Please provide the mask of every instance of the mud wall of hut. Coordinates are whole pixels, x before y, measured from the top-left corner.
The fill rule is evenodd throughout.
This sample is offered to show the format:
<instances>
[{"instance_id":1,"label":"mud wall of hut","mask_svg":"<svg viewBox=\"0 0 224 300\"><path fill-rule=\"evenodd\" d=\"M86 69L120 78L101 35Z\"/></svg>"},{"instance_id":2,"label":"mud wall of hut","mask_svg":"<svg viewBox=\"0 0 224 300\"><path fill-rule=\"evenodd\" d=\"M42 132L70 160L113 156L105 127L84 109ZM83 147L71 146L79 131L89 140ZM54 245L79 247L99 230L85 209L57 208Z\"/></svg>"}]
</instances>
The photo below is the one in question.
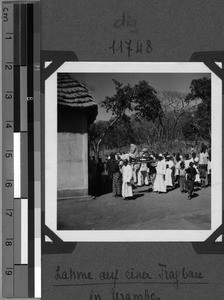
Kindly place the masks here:
<instances>
[{"instance_id":1,"label":"mud wall of hut","mask_svg":"<svg viewBox=\"0 0 224 300\"><path fill-rule=\"evenodd\" d=\"M58 198L75 197L88 195L88 145L87 122L87 118L84 113L71 111L65 109L60 111L58 119L58 147L57 151L58 155Z\"/></svg>"}]
</instances>

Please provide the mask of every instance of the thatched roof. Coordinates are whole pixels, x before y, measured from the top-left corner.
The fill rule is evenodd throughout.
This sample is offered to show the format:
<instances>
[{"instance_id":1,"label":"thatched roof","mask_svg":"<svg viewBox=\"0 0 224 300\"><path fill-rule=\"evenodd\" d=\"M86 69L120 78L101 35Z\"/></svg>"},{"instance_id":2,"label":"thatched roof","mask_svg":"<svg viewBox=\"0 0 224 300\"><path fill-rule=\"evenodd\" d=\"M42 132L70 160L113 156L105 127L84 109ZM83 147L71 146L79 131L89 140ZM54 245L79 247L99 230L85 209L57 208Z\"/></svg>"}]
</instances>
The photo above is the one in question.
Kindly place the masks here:
<instances>
[{"instance_id":1,"label":"thatched roof","mask_svg":"<svg viewBox=\"0 0 224 300\"><path fill-rule=\"evenodd\" d=\"M97 104L89 93L87 87L82 84L77 80L73 79L68 73L58 73L57 82L57 98L58 104L61 108L65 108L73 110L86 112L87 114L89 124L93 122L97 115L98 109Z\"/></svg>"}]
</instances>

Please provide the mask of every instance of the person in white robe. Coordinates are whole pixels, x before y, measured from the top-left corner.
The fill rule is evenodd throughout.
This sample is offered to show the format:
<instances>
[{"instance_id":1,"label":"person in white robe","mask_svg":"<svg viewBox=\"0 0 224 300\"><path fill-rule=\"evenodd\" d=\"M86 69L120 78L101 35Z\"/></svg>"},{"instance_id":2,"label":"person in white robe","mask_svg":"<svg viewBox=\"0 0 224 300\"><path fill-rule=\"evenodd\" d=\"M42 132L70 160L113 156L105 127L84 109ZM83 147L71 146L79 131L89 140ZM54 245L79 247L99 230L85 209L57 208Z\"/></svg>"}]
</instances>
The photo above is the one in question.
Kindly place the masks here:
<instances>
[{"instance_id":1,"label":"person in white robe","mask_svg":"<svg viewBox=\"0 0 224 300\"><path fill-rule=\"evenodd\" d=\"M153 187L154 192L162 192L166 193L166 184L165 180L166 168L166 163L164 158L163 160L163 155L161 154L159 154L158 161L156 168L156 176L154 184L154 189Z\"/></svg>"},{"instance_id":2,"label":"person in white robe","mask_svg":"<svg viewBox=\"0 0 224 300\"><path fill-rule=\"evenodd\" d=\"M174 163L170 158L170 156L167 156L166 159L166 166L165 181L167 188L168 186L173 188L173 177Z\"/></svg>"},{"instance_id":3,"label":"person in white robe","mask_svg":"<svg viewBox=\"0 0 224 300\"><path fill-rule=\"evenodd\" d=\"M123 162L122 173L122 177L123 181L122 186L122 197L125 199L133 196L132 190L132 186L131 182L132 178L132 169L131 165L128 164L128 160L126 159L125 158Z\"/></svg>"},{"instance_id":4,"label":"person in white robe","mask_svg":"<svg viewBox=\"0 0 224 300\"><path fill-rule=\"evenodd\" d=\"M143 156L140 160L140 171L139 169L140 176L139 174L140 179L138 181L138 186L146 185L150 185L149 184L148 176L149 170L147 166L147 159L145 155L143 155Z\"/></svg>"},{"instance_id":5,"label":"person in white robe","mask_svg":"<svg viewBox=\"0 0 224 300\"><path fill-rule=\"evenodd\" d=\"M193 151L192 156L190 160L190 162L193 162L193 165L196 170L197 173L195 177L195 183L199 184L201 181L199 172L198 168L199 158L197 157L195 151L194 153Z\"/></svg>"},{"instance_id":6,"label":"person in white robe","mask_svg":"<svg viewBox=\"0 0 224 300\"><path fill-rule=\"evenodd\" d=\"M179 156L177 156L176 159L176 164L173 165L175 165L174 178L175 176L174 184L174 188L176 184L179 185L180 173L180 166L181 160Z\"/></svg>"},{"instance_id":7,"label":"person in white robe","mask_svg":"<svg viewBox=\"0 0 224 300\"><path fill-rule=\"evenodd\" d=\"M138 184L138 175L140 167L140 164L136 161L133 168L133 179L135 184Z\"/></svg>"},{"instance_id":8,"label":"person in white robe","mask_svg":"<svg viewBox=\"0 0 224 300\"><path fill-rule=\"evenodd\" d=\"M143 182L142 172L140 170L141 164L139 164L139 167L137 175L137 184L140 188L142 186Z\"/></svg>"}]
</instances>

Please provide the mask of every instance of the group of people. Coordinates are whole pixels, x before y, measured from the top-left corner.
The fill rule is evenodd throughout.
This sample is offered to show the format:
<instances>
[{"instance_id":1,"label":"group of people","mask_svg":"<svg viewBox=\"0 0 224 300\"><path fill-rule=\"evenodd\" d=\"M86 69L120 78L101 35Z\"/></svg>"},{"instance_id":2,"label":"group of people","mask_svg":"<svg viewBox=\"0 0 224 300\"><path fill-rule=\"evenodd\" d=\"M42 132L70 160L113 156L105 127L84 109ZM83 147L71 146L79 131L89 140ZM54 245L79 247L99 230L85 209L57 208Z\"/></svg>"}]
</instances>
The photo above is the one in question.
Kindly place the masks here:
<instances>
[{"instance_id":1,"label":"group of people","mask_svg":"<svg viewBox=\"0 0 224 300\"><path fill-rule=\"evenodd\" d=\"M151 175L152 180L151 180L153 187L153 191L159 193L161 192L166 193L168 189L173 189L177 186L179 186L181 193L188 192L188 199L192 199L195 184L200 185L202 189L212 184L211 183L211 157L206 147L203 147L197 157L196 152L192 152L191 157L188 153L183 156L178 154L173 156L160 154L158 157L157 163L152 176Z\"/></svg>"},{"instance_id":2,"label":"group of people","mask_svg":"<svg viewBox=\"0 0 224 300\"><path fill-rule=\"evenodd\" d=\"M183 193L188 192L188 199L192 199L195 184L199 185L203 188L211 184L211 153L205 145L202 145L200 153L196 154L193 148L190 154L180 155L179 153L170 155L168 152L158 154L146 152L137 156L132 153L124 154L110 154L107 158L106 162L102 163L100 159L100 173L102 180L102 184L106 185L108 181L112 188L113 195L116 197L122 197L125 199L133 197L133 187L146 185L146 186L150 185L153 191L159 193L165 193L170 190L174 189L179 186L181 192Z\"/></svg>"}]
</instances>

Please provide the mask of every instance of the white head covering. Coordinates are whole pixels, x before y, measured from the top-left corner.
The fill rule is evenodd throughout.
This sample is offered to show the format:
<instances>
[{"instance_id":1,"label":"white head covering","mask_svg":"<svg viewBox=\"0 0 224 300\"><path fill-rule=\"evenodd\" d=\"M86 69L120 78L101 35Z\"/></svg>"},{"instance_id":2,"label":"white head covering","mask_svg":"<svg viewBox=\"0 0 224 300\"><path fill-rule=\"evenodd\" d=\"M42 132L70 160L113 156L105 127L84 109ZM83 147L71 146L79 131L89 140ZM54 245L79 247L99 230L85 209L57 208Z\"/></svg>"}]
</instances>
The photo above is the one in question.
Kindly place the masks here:
<instances>
[{"instance_id":1,"label":"white head covering","mask_svg":"<svg viewBox=\"0 0 224 300\"><path fill-rule=\"evenodd\" d=\"M122 160L126 160L124 159L129 160L129 154L124 154Z\"/></svg>"}]
</instances>

